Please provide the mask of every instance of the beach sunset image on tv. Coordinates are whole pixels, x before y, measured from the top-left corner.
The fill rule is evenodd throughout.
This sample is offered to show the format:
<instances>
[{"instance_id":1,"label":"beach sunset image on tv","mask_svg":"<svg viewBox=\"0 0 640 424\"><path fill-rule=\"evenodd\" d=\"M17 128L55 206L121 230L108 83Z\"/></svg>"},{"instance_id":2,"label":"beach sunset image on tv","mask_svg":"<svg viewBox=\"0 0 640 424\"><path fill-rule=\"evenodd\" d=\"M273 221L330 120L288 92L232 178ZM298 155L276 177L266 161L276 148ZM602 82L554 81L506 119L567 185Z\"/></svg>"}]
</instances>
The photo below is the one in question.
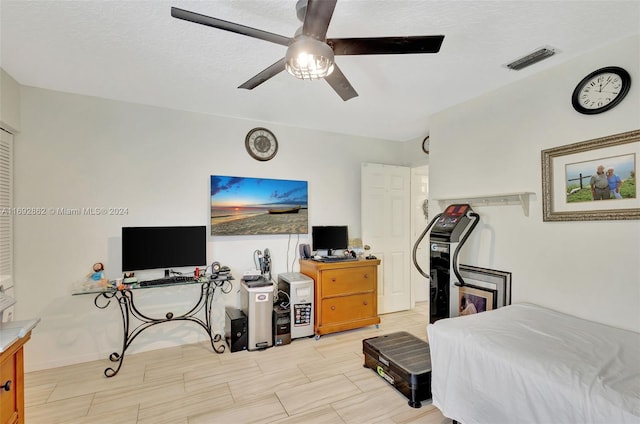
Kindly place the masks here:
<instances>
[{"instance_id":1,"label":"beach sunset image on tv","mask_svg":"<svg viewBox=\"0 0 640 424\"><path fill-rule=\"evenodd\" d=\"M247 235L270 234L308 234L308 183L304 181L225 176L211 176L210 194L211 208L211 235Z\"/></svg>"}]
</instances>

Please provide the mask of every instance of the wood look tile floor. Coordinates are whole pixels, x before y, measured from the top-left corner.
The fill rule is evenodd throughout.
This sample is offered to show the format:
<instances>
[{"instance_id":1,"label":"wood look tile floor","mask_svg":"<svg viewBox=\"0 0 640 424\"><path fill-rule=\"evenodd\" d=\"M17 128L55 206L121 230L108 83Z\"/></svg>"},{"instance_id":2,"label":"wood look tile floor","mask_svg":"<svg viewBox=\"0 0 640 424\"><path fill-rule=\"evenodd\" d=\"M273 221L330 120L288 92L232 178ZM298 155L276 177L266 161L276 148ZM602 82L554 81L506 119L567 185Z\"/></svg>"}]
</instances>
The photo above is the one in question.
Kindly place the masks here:
<instances>
[{"instance_id":1,"label":"wood look tile floor","mask_svg":"<svg viewBox=\"0 0 640 424\"><path fill-rule=\"evenodd\" d=\"M130 424L291 423L404 423L451 424L440 412L427 401L420 409L408 406L407 399L370 369L363 367L362 339L400 331L407 331L422 339L426 339L427 304L418 304L413 310L383 315L378 329L374 326L322 336L319 340L308 338L293 340L291 344L273 347L262 351L214 353L207 342L126 355L120 373L112 378L103 377L103 369L109 365L107 359L25 374L25 416L27 424Z\"/></svg>"}]
</instances>

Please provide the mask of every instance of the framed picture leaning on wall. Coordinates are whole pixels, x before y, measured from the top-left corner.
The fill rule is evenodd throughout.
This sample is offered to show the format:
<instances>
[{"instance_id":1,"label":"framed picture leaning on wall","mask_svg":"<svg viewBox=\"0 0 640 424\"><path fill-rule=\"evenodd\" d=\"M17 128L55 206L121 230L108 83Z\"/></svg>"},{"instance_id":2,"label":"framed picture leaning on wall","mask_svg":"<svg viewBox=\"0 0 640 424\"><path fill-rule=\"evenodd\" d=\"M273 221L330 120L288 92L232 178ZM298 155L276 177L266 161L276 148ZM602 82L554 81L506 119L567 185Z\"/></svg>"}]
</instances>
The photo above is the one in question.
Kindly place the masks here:
<instances>
[{"instance_id":1,"label":"framed picture leaning on wall","mask_svg":"<svg viewBox=\"0 0 640 424\"><path fill-rule=\"evenodd\" d=\"M459 288L459 312L462 316L465 310L472 309L469 301L473 302L476 312L480 312L499 308L511 304L511 273L506 271L478 267L464 264L460 264L459 271L461 276L464 280L464 286Z\"/></svg>"},{"instance_id":2,"label":"framed picture leaning on wall","mask_svg":"<svg viewBox=\"0 0 640 424\"><path fill-rule=\"evenodd\" d=\"M542 171L543 221L550 221L628 220L640 219L640 201L637 191L638 158L640 158L640 129L549 149L542 150Z\"/></svg>"}]
</instances>

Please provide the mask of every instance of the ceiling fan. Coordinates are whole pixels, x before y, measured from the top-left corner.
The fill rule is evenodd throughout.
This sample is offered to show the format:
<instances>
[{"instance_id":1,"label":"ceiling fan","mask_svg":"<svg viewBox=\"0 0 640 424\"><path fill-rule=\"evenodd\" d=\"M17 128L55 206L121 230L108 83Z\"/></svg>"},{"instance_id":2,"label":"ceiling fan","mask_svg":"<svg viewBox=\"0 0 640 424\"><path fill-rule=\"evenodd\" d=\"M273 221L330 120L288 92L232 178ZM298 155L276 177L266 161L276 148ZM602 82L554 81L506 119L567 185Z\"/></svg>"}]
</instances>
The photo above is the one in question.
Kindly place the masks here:
<instances>
[{"instance_id":1,"label":"ceiling fan","mask_svg":"<svg viewBox=\"0 0 640 424\"><path fill-rule=\"evenodd\" d=\"M251 90L284 70L301 79L325 79L341 98L346 101L359 95L333 60L335 55L369 55L392 54L438 53L444 38L443 35L363 38L326 38L327 30L334 11L337 0L298 0L296 7L297 18L303 23L292 38L174 7L170 8L172 17L287 46L286 56L265 69L238 87Z\"/></svg>"}]
</instances>

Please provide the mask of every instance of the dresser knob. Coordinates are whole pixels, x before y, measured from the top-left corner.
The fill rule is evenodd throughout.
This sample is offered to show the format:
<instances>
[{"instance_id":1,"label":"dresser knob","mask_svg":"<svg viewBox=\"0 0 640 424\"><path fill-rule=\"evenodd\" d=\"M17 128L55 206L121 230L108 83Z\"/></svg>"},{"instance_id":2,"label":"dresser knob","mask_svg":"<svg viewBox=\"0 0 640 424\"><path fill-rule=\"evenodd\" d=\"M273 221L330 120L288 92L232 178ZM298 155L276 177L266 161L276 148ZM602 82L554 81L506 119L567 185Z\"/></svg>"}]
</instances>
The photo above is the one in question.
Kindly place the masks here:
<instances>
[{"instance_id":1,"label":"dresser knob","mask_svg":"<svg viewBox=\"0 0 640 424\"><path fill-rule=\"evenodd\" d=\"M336 278L332 278L331 280L332 282L336 282Z\"/></svg>"},{"instance_id":2,"label":"dresser knob","mask_svg":"<svg viewBox=\"0 0 640 424\"><path fill-rule=\"evenodd\" d=\"M364 306L368 305L368 302L367 301L363 301L363 305L366 305Z\"/></svg>"},{"instance_id":3,"label":"dresser knob","mask_svg":"<svg viewBox=\"0 0 640 424\"><path fill-rule=\"evenodd\" d=\"M331 308L331 310L335 310L336 309L335 305L332 305Z\"/></svg>"},{"instance_id":4,"label":"dresser knob","mask_svg":"<svg viewBox=\"0 0 640 424\"><path fill-rule=\"evenodd\" d=\"M2 389L8 392L11 388L11 380L9 380L5 382L5 383L2 387Z\"/></svg>"},{"instance_id":5,"label":"dresser knob","mask_svg":"<svg viewBox=\"0 0 640 424\"><path fill-rule=\"evenodd\" d=\"M368 278L368 274L364 274L364 278Z\"/></svg>"}]
</instances>

